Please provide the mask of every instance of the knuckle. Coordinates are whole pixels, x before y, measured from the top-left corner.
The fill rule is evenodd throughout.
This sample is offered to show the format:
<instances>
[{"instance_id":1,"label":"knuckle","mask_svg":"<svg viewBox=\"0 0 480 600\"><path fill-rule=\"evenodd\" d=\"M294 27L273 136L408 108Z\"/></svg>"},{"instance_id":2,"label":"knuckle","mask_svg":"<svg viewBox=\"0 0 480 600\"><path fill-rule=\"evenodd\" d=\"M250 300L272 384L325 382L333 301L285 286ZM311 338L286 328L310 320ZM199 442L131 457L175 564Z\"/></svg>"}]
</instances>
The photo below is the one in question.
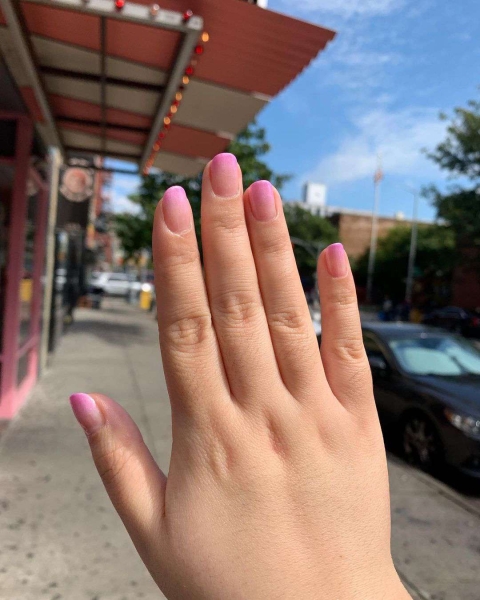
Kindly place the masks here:
<instances>
[{"instance_id":1,"label":"knuckle","mask_svg":"<svg viewBox=\"0 0 480 600\"><path fill-rule=\"evenodd\" d=\"M290 256L292 252L290 241L288 237L286 239L277 235L265 236L261 239L261 249L263 255L271 256L279 260L280 265L285 263L285 262Z\"/></svg>"},{"instance_id":2,"label":"knuckle","mask_svg":"<svg viewBox=\"0 0 480 600\"><path fill-rule=\"evenodd\" d=\"M355 294L352 293L351 290L345 289L347 290L339 290L328 298L328 304L331 308L331 310L357 309L357 300Z\"/></svg>"},{"instance_id":3,"label":"knuckle","mask_svg":"<svg viewBox=\"0 0 480 600\"><path fill-rule=\"evenodd\" d=\"M245 214L230 210L225 210L216 215L212 215L209 220L209 229L213 232L226 232L237 236L239 233L243 233L246 228L244 215Z\"/></svg>"},{"instance_id":4,"label":"knuckle","mask_svg":"<svg viewBox=\"0 0 480 600\"><path fill-rule=\"evenodd\" d=\"M354 337L348 338L338 338L324 349L322 341L322 351L331 354L340 361L347 362L362 363L362 371L363 369L363 364L366 360L366 353L362 339Z\"/></svg>"},{"instance_id":5,"label":"knuckle","mask_svg":"<svg viewBox=\"0 0 480 600\"><path fill-rule=\"evenodd\" d=\"M280 333L295 333L305 335L309 332L303 311L299 310L296 306L272 313L268 315L269 324L274 331Z\"/></svg>"},{"instance_id":6,"label":"knuckle","mask_svg":"<svg viewBox=\"0 0 480 600\"><path fill-rule=\"evenodd\" d=\"M168 276L178 276L181 270L198 263L200 259L199 256L199 252L197 247L189 247L184 249L180 252L174 252L171 254L162 254L160 265L160 269Z\"/></svg>"},{"instance_id":7,"label":"knuckle","mask_svg":"<svg viewBox=\"0 0 480 600\"><path fill-rule=\"evenodd\" d=\"M210 314L198 313L180 317L175 319L162 329L164 339L172 345L177 351L186 353L193 352L201 345L208 340L212 329L212 320Z\"/></svg>"},{"instance_id":8,"label":"knuckle","mask_svg":"<svg viewBox=\"0 0 480 600\"><path fill-rule=\"evenodd\" d=\"M113 447L105 451L101 452L95 456L95 462L100 476L106 485L111 485L116 483L123 472L134 456L133 452L123 445L114 445Z\"/></svg>"},{"instance_id":9,"label":"knuckle","mask_svg":"<svg viewBox=\"0 0 480 600\"><path fill-rule=\"evenodd\" d=\"M247 327L257 322L261 306L257 297L250 291L238 291L220 294L215 300L215 316L221 319L223 323L228 326L239 327Z\"/></svg>"}]
</instances>

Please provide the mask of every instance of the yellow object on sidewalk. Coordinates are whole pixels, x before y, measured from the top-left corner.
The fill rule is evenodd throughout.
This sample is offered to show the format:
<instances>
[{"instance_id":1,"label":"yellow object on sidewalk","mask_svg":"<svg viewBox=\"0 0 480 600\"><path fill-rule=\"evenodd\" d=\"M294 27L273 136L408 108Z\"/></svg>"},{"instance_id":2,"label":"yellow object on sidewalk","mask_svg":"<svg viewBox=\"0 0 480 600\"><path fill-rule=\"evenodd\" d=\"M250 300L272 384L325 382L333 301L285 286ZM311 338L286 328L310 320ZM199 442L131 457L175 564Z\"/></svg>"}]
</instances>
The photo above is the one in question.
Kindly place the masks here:
<instances>
[{"instance_id":1,"label":"yellow object on sidewalk","mask_svg":"<svg viewBox=\"0 0 480 600\"><path fill-rule=\"evenodd\" d=\"M150 291L143 291L143 289L140 293L140 302L139 304L141 309L146 311L150 310L152 301L152 292Z\"/></svg>"}]
</instances>

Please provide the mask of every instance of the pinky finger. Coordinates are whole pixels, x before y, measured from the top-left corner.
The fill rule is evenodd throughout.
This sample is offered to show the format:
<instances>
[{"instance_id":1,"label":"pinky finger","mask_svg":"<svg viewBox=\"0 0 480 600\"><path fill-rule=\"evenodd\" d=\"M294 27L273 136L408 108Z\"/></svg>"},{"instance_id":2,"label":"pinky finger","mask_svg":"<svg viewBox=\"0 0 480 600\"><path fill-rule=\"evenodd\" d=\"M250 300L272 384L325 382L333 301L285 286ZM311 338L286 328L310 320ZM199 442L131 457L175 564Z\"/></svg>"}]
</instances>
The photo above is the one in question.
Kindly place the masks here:
<instances>
[{"instance_id":1,"label":"pinky finger","mask_svg":"<svg viewBox=\"0 0 480 600\"><path fill-rule=\"evenodd\" d=\"M364 347L361 325L354 280L346 253L341 244L332 244L321 253L318 266L318 276L322 317L322 331L321 354L327 379L332 391L339 401L349 410L362 410L366 402L370 408L373 404L373 397L371 375Z\"/></svg>"}]
</instances>

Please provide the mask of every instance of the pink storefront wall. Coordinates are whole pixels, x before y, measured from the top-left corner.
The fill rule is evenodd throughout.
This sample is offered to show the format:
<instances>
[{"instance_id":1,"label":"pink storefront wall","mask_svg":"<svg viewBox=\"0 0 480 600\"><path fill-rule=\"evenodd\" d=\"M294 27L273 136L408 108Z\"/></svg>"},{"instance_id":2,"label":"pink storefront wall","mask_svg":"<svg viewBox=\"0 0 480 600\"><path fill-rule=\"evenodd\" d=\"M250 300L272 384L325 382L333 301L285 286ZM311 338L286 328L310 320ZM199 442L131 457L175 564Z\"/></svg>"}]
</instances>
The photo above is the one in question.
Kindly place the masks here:
<instances>
[{"instance_id":1,"label":"pink storefront wall","mask_svg":"<svg viewBox=\"0 0 480 600\"><path fill-rule=\"evenodd\" d=\"M0 390L0 419L10 419L14 417L25 400L37 379L42 295L42 276L45 253L45 239L48 210L48 187L35 169L30 166L30 154L33 138L33 123L27 116L0 112L0 120L16 120L17 124L15 158L11 159L0 159L14 166L14 176L11 197L11 211L9 227L8 254L4 314L0 316L3 321L2 353L0 359L2 370ZM20 287L23 276L23 269L25 254L25 238L28 203L27 192L27 182L29 178L33 179L39 190L34 240L34 259L32 275L32 292L30 328L27 339L20 347L18 343L20 323ZM17 382L19 360L27 353L29 353L27 373L19 386Z\"/></svg>"}]
</instances>

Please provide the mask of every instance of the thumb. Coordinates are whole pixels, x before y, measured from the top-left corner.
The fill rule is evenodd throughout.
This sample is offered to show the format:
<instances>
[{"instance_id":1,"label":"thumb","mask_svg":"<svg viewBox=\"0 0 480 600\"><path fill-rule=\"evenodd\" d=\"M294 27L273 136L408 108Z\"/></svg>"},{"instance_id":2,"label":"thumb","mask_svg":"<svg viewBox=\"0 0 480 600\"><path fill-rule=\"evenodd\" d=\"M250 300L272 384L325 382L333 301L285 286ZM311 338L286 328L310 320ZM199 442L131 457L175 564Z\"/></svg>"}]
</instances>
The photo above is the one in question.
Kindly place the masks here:
<instances>
[{"instance_id":1,"label":"thumb","mask_svg":"<svg viewBox=\"0 0 480 600\"><path fill-rule=\"evenodd\" d=\"M159 539L159 530L164 512L166 477L159 468L147 447L137 426L125 410L111 399L100 394L92 394L76 393L69 398L76 418L85 431L95 464L108 494L143 560L148 557L143 556L146 549Z\"/></svg>"}]
</instances>

